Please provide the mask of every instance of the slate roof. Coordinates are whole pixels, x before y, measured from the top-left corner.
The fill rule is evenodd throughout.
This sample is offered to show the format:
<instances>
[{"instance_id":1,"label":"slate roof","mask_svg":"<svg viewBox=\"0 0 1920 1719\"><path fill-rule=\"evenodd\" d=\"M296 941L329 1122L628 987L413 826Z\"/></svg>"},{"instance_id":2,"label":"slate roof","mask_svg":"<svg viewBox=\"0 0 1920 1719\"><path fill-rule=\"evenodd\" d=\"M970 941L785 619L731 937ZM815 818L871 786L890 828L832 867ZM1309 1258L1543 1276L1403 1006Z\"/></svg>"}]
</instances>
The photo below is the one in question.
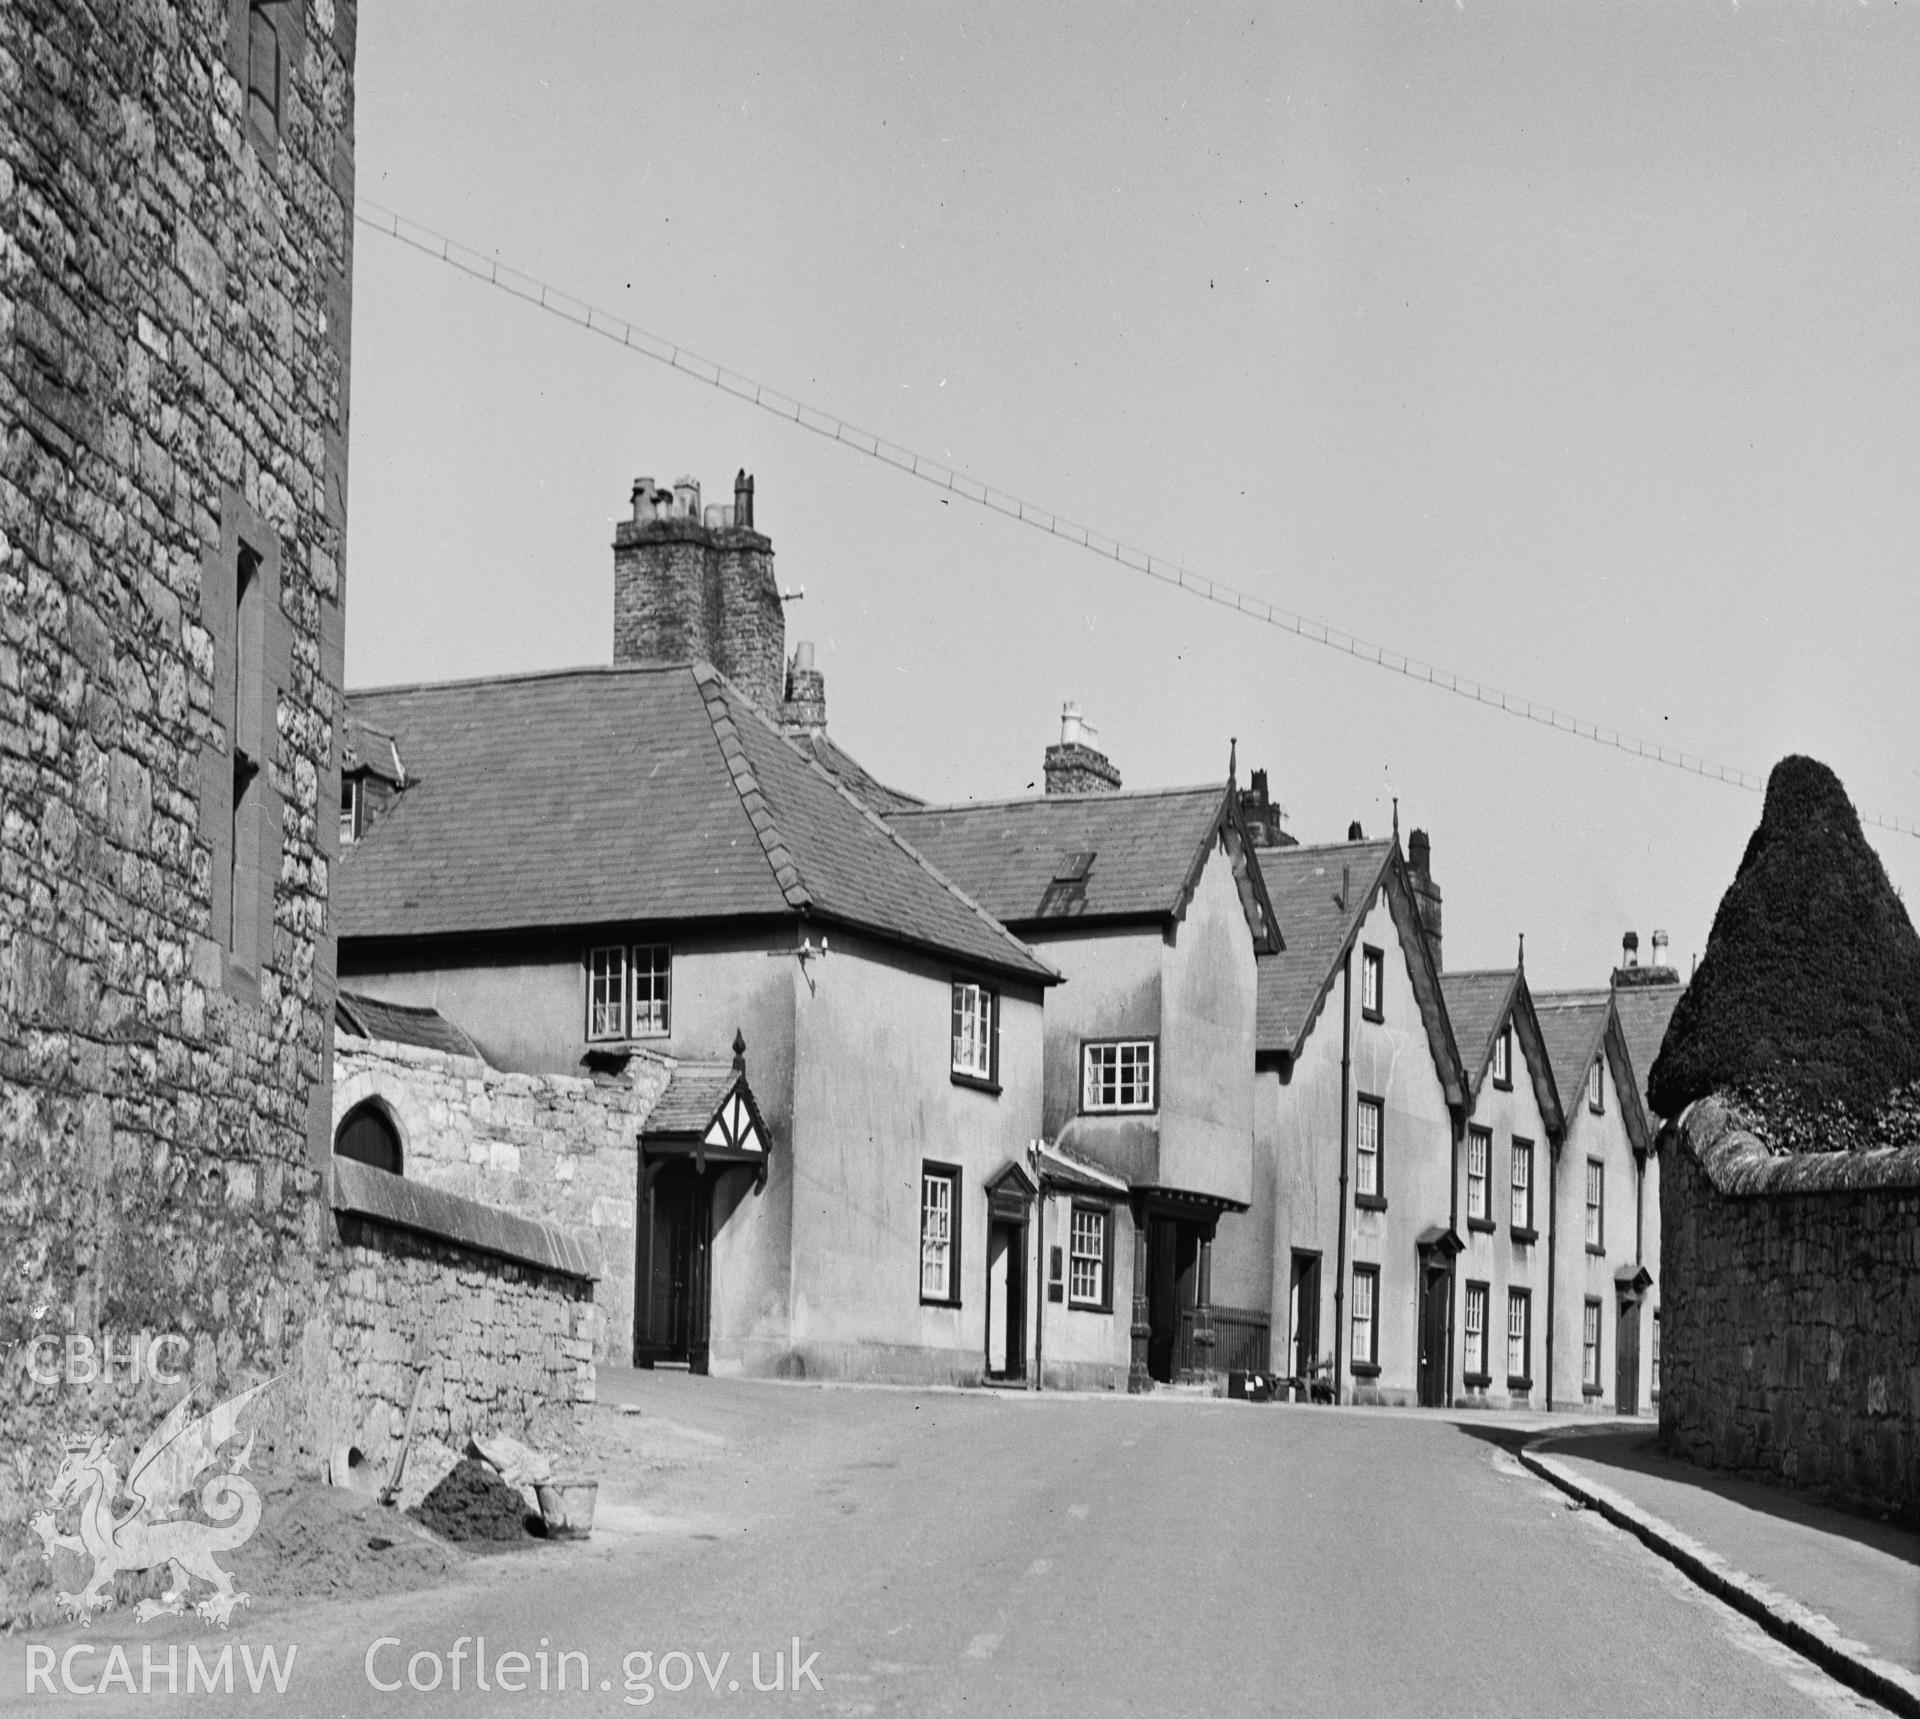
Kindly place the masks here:
<instances>
[{"instance_id":1,"label":"slate roof","mask_svg":"<svg viewBox=\"0 0 1920 1719\"><path fill-rule=\"evenodd\" d=\"M1614 994L1639 1094L1646 1100L1651 1069L1663 1042L1669 1021L1685 987L1679 984L1619 987Z\"/></svg>"},{"instance_id":2,"label":"slate roof","mask_svg":"<svg viewBox=\"0 0 1920 1719\"><path fill-rule=\"evenodd\" d=\"M461 1029L430 1007L396 1004L342 989L335 997L336 1023L348 1032L361 1037L420 1047L450 1054L478 1058L482 1054L473 1040Z\"/></svg>"},{"instance_id":3,"label":"slate roof","mask_svg":"<svg viewBox=\"0 0 1920 1719\"><path fill-rule=\"evenodd\" d=\"M920 858L881 821L784 740L753 704L706 664L647 664L383 689L349 695L355 718L393 735L413 782L370 834L339 861L334 900L343 939L389 938L612 923L808 914L1045 983L1055 971Z\"/></svg>"},{"instance_id":4,"label":"slate roof","mask_svg":"<svg viewBox=\"0 0 1920 1719\"><path fill-rule=\"evenodd\" d=\"M882 784L822 730L802 735L788 735L789 742L805 757L818 764L865 807L885 817L899 811L920 807L925 803L919 798Z\"/></svg>"},{"instance_id":5,"label":"slate roof","mask_svg":"<svg viewBox=\"0 0 1920 1719\"><path fill-rule=\"evenodd\" d=\"M1368 908L1393 847L1389 840L1260 849L1259 859L1286 945L1283 952L1260 959L1257 1023L1257 1048L1297 1053L1317 1015L1334 970ZM1343 871L1348 881L1345 908L1341 904Z\"/></svg>"},{"instance_id":6,"label":"slate roof","mask_svg":"<svg viewBox=\"0 0 1920 1719\"><path fill-rule=\"evenodd\" d=\"M1259 849L1259 862L1269 890L1284 948L1259 958L1256 1051L1297 1057L1329 997L1342 961L1381 886L1389 891L1398 925L1417 928L1418 918L1395 839ZM1435 1067L1450 1103L1463 1097L1459 1056L1424 937L1415 929L1411 968Z\"/></svg>"},{"instance_id":7,"label":"slate roof","mask_svg":"<svg viewBox=\"0 0 1920 1719\"><path fill-rule=\"evenodd\" d=\"M1184 911L1223 820L1240 821L1231 782L1184 788L1045 796L908 809L891 815L888 823L999 918L1015 928L1082 920L1177 917ZM1242 894L1257 938L1266 941L1274 921L1258 867L1249 867Z\"/></svg>"},{"instance_id":8,"label":"slate roof","mask_svg":"<svg viewBox=\"0 0 1920 1719\"><path fill-rule=\"evenodd\" d=\"M405 782L405 769L393 736L372 727L349 711L342 724L342 774L362 772L376 776L397 786Z\"/></svg>"},{"instance_id":9,"label":"slate roof","mask_svg":"<svg viewBox=\"0 0 1920 1719\"><path fill-rule=\"evenodd\" d=\"M1564 1094L1567 1106L1585 1102L1588 1069L1603 1045L1611 1013L1611 993L1605 989L1534 994L1533 1001L1550 1064L1554 1070L1556 1086Z\"/></svg>"}]
</instances>

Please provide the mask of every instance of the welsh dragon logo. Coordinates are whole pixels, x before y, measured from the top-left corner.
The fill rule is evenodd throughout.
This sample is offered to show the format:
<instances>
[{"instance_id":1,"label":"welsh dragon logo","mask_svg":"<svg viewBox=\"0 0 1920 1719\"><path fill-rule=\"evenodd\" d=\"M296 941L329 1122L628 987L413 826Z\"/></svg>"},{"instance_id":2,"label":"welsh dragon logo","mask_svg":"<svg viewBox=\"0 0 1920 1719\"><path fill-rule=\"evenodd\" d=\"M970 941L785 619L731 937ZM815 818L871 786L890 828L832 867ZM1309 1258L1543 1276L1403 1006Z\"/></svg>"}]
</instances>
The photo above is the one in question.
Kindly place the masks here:
<instances>
[{"instance_id":1,"label":"welsh dragon logo","mask_svg":"<svg viewBox=\"0 0 1920 1719\"><path fill-rule=\"evenodd\" d=\"M79 1592L60 1592L55 1597L66 1614L90 1624L92 1612L113 1606L113 1579L120 1571L144 1571L168 1564L171 1581L160 1599L144 1599L134 1610L138 1622L185 1611L195 1578L212 1587L193 1607L206 1620L227 1628L234 1607L251 1602L213 1556L244 1544L259 1525L262 1505L256 1487L244 1477L253 1445L252 1431L224 1471L214 1474L199 1491L199 1505L212 1522L178 1519L182 1496L237 1434L242 1413L277 1380L270 1379L194 1418L190 1390L154 1430L134 1459L123 1490L134 1506L116 1519L113 1507L122 1490L107 1434L96 1435L87 1446L69 1448L47 1495L55 1510L70 1500L78 1500L79 1533L57 1534L53 1509L40 1511L29 1524L42 1540L49 1561L57 1548L92 1558L92 1577Z\"/></svg>"}]
</instances>

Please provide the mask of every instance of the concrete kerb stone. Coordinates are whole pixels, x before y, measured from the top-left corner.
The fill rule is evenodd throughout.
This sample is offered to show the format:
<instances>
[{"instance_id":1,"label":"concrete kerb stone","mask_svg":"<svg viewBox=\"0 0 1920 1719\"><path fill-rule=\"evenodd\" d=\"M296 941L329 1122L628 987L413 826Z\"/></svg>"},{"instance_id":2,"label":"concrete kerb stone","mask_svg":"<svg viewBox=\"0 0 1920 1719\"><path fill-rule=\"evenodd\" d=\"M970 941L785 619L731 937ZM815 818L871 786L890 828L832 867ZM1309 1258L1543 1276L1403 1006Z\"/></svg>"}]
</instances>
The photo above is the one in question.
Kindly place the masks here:
<instances>
[{"instance_id":1,"label":"concrete kerb stone","mask_svg":"<svg viewBox=\"0 0 1920 1719\"><path fill-rule=\"evenodd\" d=\"M1737 1569L1701 1543L1601 1483L1587 1479L1535 1447L1546 1437L1560 1436L1557 1432L1539 1435L1519 1451L1520 1460L1527 1469L1635 1537L1694 1581L1843 1683L1897 1713L1920 1719L1920 1677L1874 1654L1870 1648L1843 1635L1829 1619Z\"/></svg>"}]
</instances>

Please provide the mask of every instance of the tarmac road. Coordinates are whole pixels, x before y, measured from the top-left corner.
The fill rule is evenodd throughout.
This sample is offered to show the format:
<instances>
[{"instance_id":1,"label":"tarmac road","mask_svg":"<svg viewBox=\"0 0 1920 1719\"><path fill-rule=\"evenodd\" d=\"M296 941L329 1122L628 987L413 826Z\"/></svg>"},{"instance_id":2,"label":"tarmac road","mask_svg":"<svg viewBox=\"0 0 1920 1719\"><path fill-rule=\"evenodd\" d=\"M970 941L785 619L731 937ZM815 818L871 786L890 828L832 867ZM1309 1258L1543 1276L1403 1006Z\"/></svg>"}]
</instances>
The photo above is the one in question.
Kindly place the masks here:
<instances>
[{"instance_id":1,"label":"tarmac road","mask_svg":"<svg viewBox=\"0 0 1920 1719\"><path fill-rule=\"evenodd\" d=\"M266 1596L221 1645L299 1647L286 1691L206 1695L24 1694L27 1642L0 1642L0 1712L253 1712L312 1715L716 1713L981 1714L1384 1714L1737 1716L1880 1713L1692 1585L1644 1548L1522 1469L1509 1451L1527 1423L1495 1417L1475 1424L1428 1414L1163 1400L816 1388L611 1373L602 1398L637 1402L651 1421L678 1423L701 1460L603 1486L603 1516L591 1542L487 1559L464 1586L353 1604L277 1609ZM142 1633L114 1614L89 1631L33 1638L59 1652L84 1640L77 1681L96 1679L111 1642L124 1641L137 1683ZM485 1638L487 1690L475 1687L478 1642L459 1638Z\"/></svg>"}]
</instances>

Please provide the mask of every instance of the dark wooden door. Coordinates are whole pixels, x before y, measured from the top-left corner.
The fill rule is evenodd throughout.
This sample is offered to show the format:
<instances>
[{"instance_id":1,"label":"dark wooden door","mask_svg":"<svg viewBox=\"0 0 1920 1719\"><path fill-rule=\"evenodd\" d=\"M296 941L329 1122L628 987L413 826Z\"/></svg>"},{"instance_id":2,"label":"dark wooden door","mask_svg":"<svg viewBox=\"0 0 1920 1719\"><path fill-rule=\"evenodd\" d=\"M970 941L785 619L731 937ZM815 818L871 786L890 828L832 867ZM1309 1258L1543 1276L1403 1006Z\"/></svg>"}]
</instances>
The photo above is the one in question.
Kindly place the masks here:
<instances>
[{"instance_id":1,"label":"dark wooden door","mask_svg":"<svg viewBox=\"0 0 1920 1719\"><path fill-rule=\"evenodd\" d=\"M1419 1326L1419 1352L1418 1385L1420 1406L1445 1407L1447 1395L1447 1349L1450 1278L1448 1272L1428 1266L1424 1271Z\"/></svg>"},{"instance_id":2,"label":"dark wooden door","mask_svg":"<svg viewBox=\"0 0 1920 1719\"><path fill-rule=\"evenodd\" d=\"M999 1376L1008 1379L1023 1379L1025 1375L1025 1320L1026 1286L1025 1282L1026 1228L1024 1224L996 1223L997 1241L1004 1247L1005 1273L1004 1309L990 1310L990 1317L998 1316L1003 1322L1005 1365Z\"/></svg>"},{"instance_id":3,"label":"dark wooden door","mask_svg":"<svg viewBox=\"0 0 1920 1719\"><path fill-rule=\"evenodd\" d=\"M670 1170L661 1172L649 1189L639 1233L634 1360L645 1367L660 1361L684 1363L703 1372L707 1361L706 1298L707 1209L711 1194L704 1179Z\"/></svg>"},{"instance_id":4,"label":"dark wooden door","mask_svg":"<svg viewBox=\"0 0 1920 1719\"><path fill-rule=\"evenodd\" d=\"M1180 1371L1192 1365L1190 1355L1183 1353L1183 1333L1190 1343L1192 1312L1196 1302L1199 1247L1198 1229L1173 1219L1156 1217L1149 1221L1148 1244L1149 1315L1148 1368L1150 1378L1162 1383L1171 1382Z\"/></svg>"},{"instance_id":5,"label":"dark wooden door","mask_svg":"<svg viewBox=\"0 0 1920 1719\"><path fill-rule=\"evenodd\" d=\"M1616 1413L1624 1415L1638 1415L1639 1333L1640 1303L1635 1299L1623 1299L1620 1304L1616 1332Z\"/></svg>"},{"instance_id":6,"label":"dark wooden door","mask_svg":"<svg viewBox=\"0 0 1920 1719\"><path fill-rule=\"evenodd\" d=\"M1292 1365L1293 1375L1301 1379L1311 1380L1319 1358L1320 1255L1295 1252L1292 1257L1291 1309L1294 1319Z\"/></svg>"}]
</instances>

